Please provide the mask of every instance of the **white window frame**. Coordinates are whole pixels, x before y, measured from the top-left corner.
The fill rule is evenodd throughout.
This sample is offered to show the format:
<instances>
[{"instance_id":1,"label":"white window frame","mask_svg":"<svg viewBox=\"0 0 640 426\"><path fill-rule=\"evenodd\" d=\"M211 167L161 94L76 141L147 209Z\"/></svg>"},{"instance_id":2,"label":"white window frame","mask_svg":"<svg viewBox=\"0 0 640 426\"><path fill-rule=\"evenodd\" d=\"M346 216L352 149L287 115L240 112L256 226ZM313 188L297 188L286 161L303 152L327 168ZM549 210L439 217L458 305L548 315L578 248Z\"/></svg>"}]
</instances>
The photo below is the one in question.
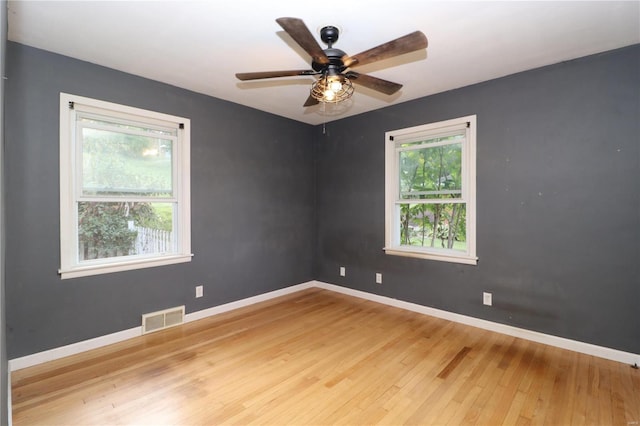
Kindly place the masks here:
<instances>
[{"instance_id":1,"label":"white window frame","mask_svg":"<svg viewBox=\"0 0 640 426\"><path fill-rule=\"evenodd\" d=\"M386 254L442 261L476 265L478 260L476 253L476 114L449 120L385 132L385 245L384 250ZM400 222L398 217L400 204L407 203L415 204L417 200L401 200L399 193L399 144L422 140L426 137L434 137L462 127L466 128L466 135L462 147L462 201L466 204L467 248L466 252L437 248L400 245Z\"/></svg>"},{"instance_id":2,"label":"white window frame","mask_svg":"<svg viewBox=\"0 0 640 426\"><path fill-rule=\"evenodd\" d=\"M190 191L190 119L64 93L60 93L60 228L61 266L58 272L63 279L94 275L187 262L191 262ZM173 182L177 204L174 221L174 233L176 237L176 252L153 255L117 257L78 262L78 228L77 203L80 199L79 168L78 163L82 158L75 136L76 130L76 116L77 112L88 113L96 113L111 118L170 127L177 129L177 139L173 153Z\"/></svg>"}]
</instances>

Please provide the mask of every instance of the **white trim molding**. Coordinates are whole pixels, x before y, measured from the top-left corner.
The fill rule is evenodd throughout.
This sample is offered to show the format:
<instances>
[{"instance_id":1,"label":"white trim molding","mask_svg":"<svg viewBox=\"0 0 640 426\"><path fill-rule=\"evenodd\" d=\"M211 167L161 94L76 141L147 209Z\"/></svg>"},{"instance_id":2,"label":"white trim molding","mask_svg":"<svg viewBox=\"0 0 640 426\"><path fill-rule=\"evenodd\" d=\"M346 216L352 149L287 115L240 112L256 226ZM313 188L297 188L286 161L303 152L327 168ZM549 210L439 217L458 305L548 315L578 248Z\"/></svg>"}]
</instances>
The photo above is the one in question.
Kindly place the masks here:
<instances>
[{"instance_id":1,"label":"white trim molding","mask_svg":"<svg viewBox=\"0 0 640 426\"><path fill-rule=\"evenodd\" d=\"M477 119L476 114L438 122L385 132L385 248L385 254L474 265L479 261L476 255L476 132ZM410 209L412 205L421 205L425 208L436 205L444 206L449 203L465 207L465 234L466 246L464 250L451 248L447 249L424 245L413 244L402 240L401 219L403 206ZM420 157L420 163L414 163L417 172L418 164L423 164L422 170L432 170L424 153L444 146L453 147L458 146L460 150L459 168L460 166L459 189L425 189L431 179L424 176L417 178L422 189L416 192L415 188L403 189L403 163L415 161ZM432 224L434 234L437 224ZM411 173L414 181L416 173Z\"/></svg>"},{"instance_id":2,"label":"white trim molding","mask_svg":"<svg viewBox=\"0 0 640 426\"><path fill-rule=\"evenodd\" d=\"M627 352L511 326L408 302L319 281L309 281L303 283L221 305L187 314L184 319L185 323L202 319L265 301L311 288L319 288L427 315L519 338L631 365L636 364L640 365L640 354ZM14 371L112 344L143 335L141 326L103 336L22 357L9 360L9 372Z\"/></svg>"},{"instance_id":3,"label":"white trim molding","mask_svg":"<svg viewBox=\"0 0 640 426\"><path fill-rule=\"evenodd\" d=\"M14 371L73 355L133 338L141 335L142 326L110 334L71 344L64 346L9 360L9 370Z\"/></svg>"},{"instance_id":4,"label":"white trim molding","mask_svg":"<svg viewBox=\"0 0 640 426\"><path fill-rule=\"evenodd\" d=\"M61 279L73 278L188 262L192 260L191 246L190 173L190 119L60 92L59 102L60 220L60 267L58 271ZM81 259L79 255L81 244L79 237L79 209L82 204L99 204L125 201L164 204L170 205L172 210L172 237L164 250L151 253L122 254L94 259ZM85 187L83 167L83 157L89 153L86 149L95 138L88 135L92 132L108 132L112 134L127 135L160 141L167 144L166 153L170 154L170 162L165 165L164 172L168 174L170 166L171 177L166 188L152 196L142 193L146 188L129 188L121 191L112 188L112 182L100 182L98 190ZM111 174L118 173L110 169Z\"/></svg>"},{"instance_id":5,"label":"white trim molding","mask_svg":"<svg viewBox=\"0 0 640 426\"><path fill-rule=\"evenodd\" d=\"M185 323L194 321L222 313L259 303L265 301L278 297L304 290L309 288L316 287L315 281L311 281L299 284L262 294L232 302L206 309L198 311L185 315Z\"/></svg>"}]
</instances>

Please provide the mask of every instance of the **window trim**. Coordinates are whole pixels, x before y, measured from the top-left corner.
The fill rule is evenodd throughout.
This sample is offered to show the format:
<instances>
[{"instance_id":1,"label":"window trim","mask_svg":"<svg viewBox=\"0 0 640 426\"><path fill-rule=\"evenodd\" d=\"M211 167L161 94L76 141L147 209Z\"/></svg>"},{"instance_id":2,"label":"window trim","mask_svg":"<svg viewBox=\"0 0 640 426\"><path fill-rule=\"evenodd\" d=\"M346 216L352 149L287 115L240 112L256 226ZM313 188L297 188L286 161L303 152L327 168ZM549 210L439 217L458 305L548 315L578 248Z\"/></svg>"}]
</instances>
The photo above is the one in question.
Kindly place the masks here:
<instances>
[{"instance_id":1,"label":"window trim","mask_svg":"<svg viewBox=\"0 0 640 426\"><path fill-rule=\"evenodd\" d=\"M61 266L58 272L62 279L72 278L181 263L190 262L193 255L191 251L190 176L190 120L185 118L60 92L60 248L60 258ZM148 257L98 259L80 264L77 260L77 214L76 203L78 199L77 190L77 165L80 158L76 145L75 133L76 129L75 112L79 109L85 112L108 112L110 117L132 121L138 121L156 125L160 123L175 123L179 142L175 150L177 170L173 171L177 198L177 218L175 222L177 241L177 252L169 254L146 256Z\"/></svg>"},{"instance_id":2,"label":"window trim","mask_svg":"<svg viewBox=\"0 0 640 426\"><path fill-rule=\"evenodd\" d=\"M476 115L467 116L408 128L389 131L385 132L385 245L383 249L386 254L409 257L458 263L476 265L478 260L476 253L476 132L477 124ZM404 246L393 242L399 230L393 231L396 226L396 204L399 187L398 159L396 145L400 142L411 141L428 134L441 134L462 125L468 125L467 139L463 147L462 158L462 165L463 181L461 198L466 205L467 243L467 252L461 252L444 249L435 249L424 247Z\"/></svg>"}]
</instances>

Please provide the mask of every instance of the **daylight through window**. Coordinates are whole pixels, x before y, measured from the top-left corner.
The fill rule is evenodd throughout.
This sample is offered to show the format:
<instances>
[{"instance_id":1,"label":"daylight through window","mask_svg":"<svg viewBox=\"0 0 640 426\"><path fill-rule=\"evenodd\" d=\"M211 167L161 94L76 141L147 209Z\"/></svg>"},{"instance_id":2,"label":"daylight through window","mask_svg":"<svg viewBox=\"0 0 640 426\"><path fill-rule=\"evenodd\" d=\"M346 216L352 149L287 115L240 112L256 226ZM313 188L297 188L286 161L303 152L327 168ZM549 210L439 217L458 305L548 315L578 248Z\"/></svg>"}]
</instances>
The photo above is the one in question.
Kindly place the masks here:
<instances>
[{"instance_id":1,"label":"daylight through window","mask_svg":"<svg viewBox=\"0 0 640 426\"><path fill-rule=\"evenodd\" d=\"M386 254L392 254L463 263L476 264L475 239L475 134L476 116L470 116L457 119L399 130L386 132Z\"/></svg>"},{"instance_id":2,"label":"daylight through window","mask_svg":"<svg viewBox=\"0 0 640 426\"><path fill-rule=\"evenodd\" d=\"M189 186L189 119L167 115L61 93L61 141L61 276L65 278L190 261Z\"/></svg>"}]
</instances>

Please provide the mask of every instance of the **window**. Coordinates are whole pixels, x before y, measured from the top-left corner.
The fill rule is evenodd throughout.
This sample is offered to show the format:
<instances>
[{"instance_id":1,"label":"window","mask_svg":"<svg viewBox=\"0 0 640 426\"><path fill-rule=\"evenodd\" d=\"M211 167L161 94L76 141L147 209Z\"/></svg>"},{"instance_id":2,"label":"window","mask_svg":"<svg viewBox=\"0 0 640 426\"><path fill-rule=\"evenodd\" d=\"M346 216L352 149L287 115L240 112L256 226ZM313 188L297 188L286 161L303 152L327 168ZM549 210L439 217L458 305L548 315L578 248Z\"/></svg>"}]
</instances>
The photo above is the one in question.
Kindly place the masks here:
<instances>
[{"instance_id":1,"label":"window","mask_svg":"<svg viewBox=\"0 0 640 426\"><path fill-rule=\"evenodd\" d=\"M190 123L188 119L61 93L60 98L60 202L61 224L61 267L59 271L62 279L190 261Z\"/></svg>"},{"instance_id":2,"label":"window","mask_svg":"<svg viewBox=\"0 0 640 426\"><path fill-rule=\"evenodd\" d=\"M475 248L475 189L476 115L451 120L387 132L385 157L386 207L385 253L389 254L470 264L477 264Z\"/></svg>"}]
</instances>

